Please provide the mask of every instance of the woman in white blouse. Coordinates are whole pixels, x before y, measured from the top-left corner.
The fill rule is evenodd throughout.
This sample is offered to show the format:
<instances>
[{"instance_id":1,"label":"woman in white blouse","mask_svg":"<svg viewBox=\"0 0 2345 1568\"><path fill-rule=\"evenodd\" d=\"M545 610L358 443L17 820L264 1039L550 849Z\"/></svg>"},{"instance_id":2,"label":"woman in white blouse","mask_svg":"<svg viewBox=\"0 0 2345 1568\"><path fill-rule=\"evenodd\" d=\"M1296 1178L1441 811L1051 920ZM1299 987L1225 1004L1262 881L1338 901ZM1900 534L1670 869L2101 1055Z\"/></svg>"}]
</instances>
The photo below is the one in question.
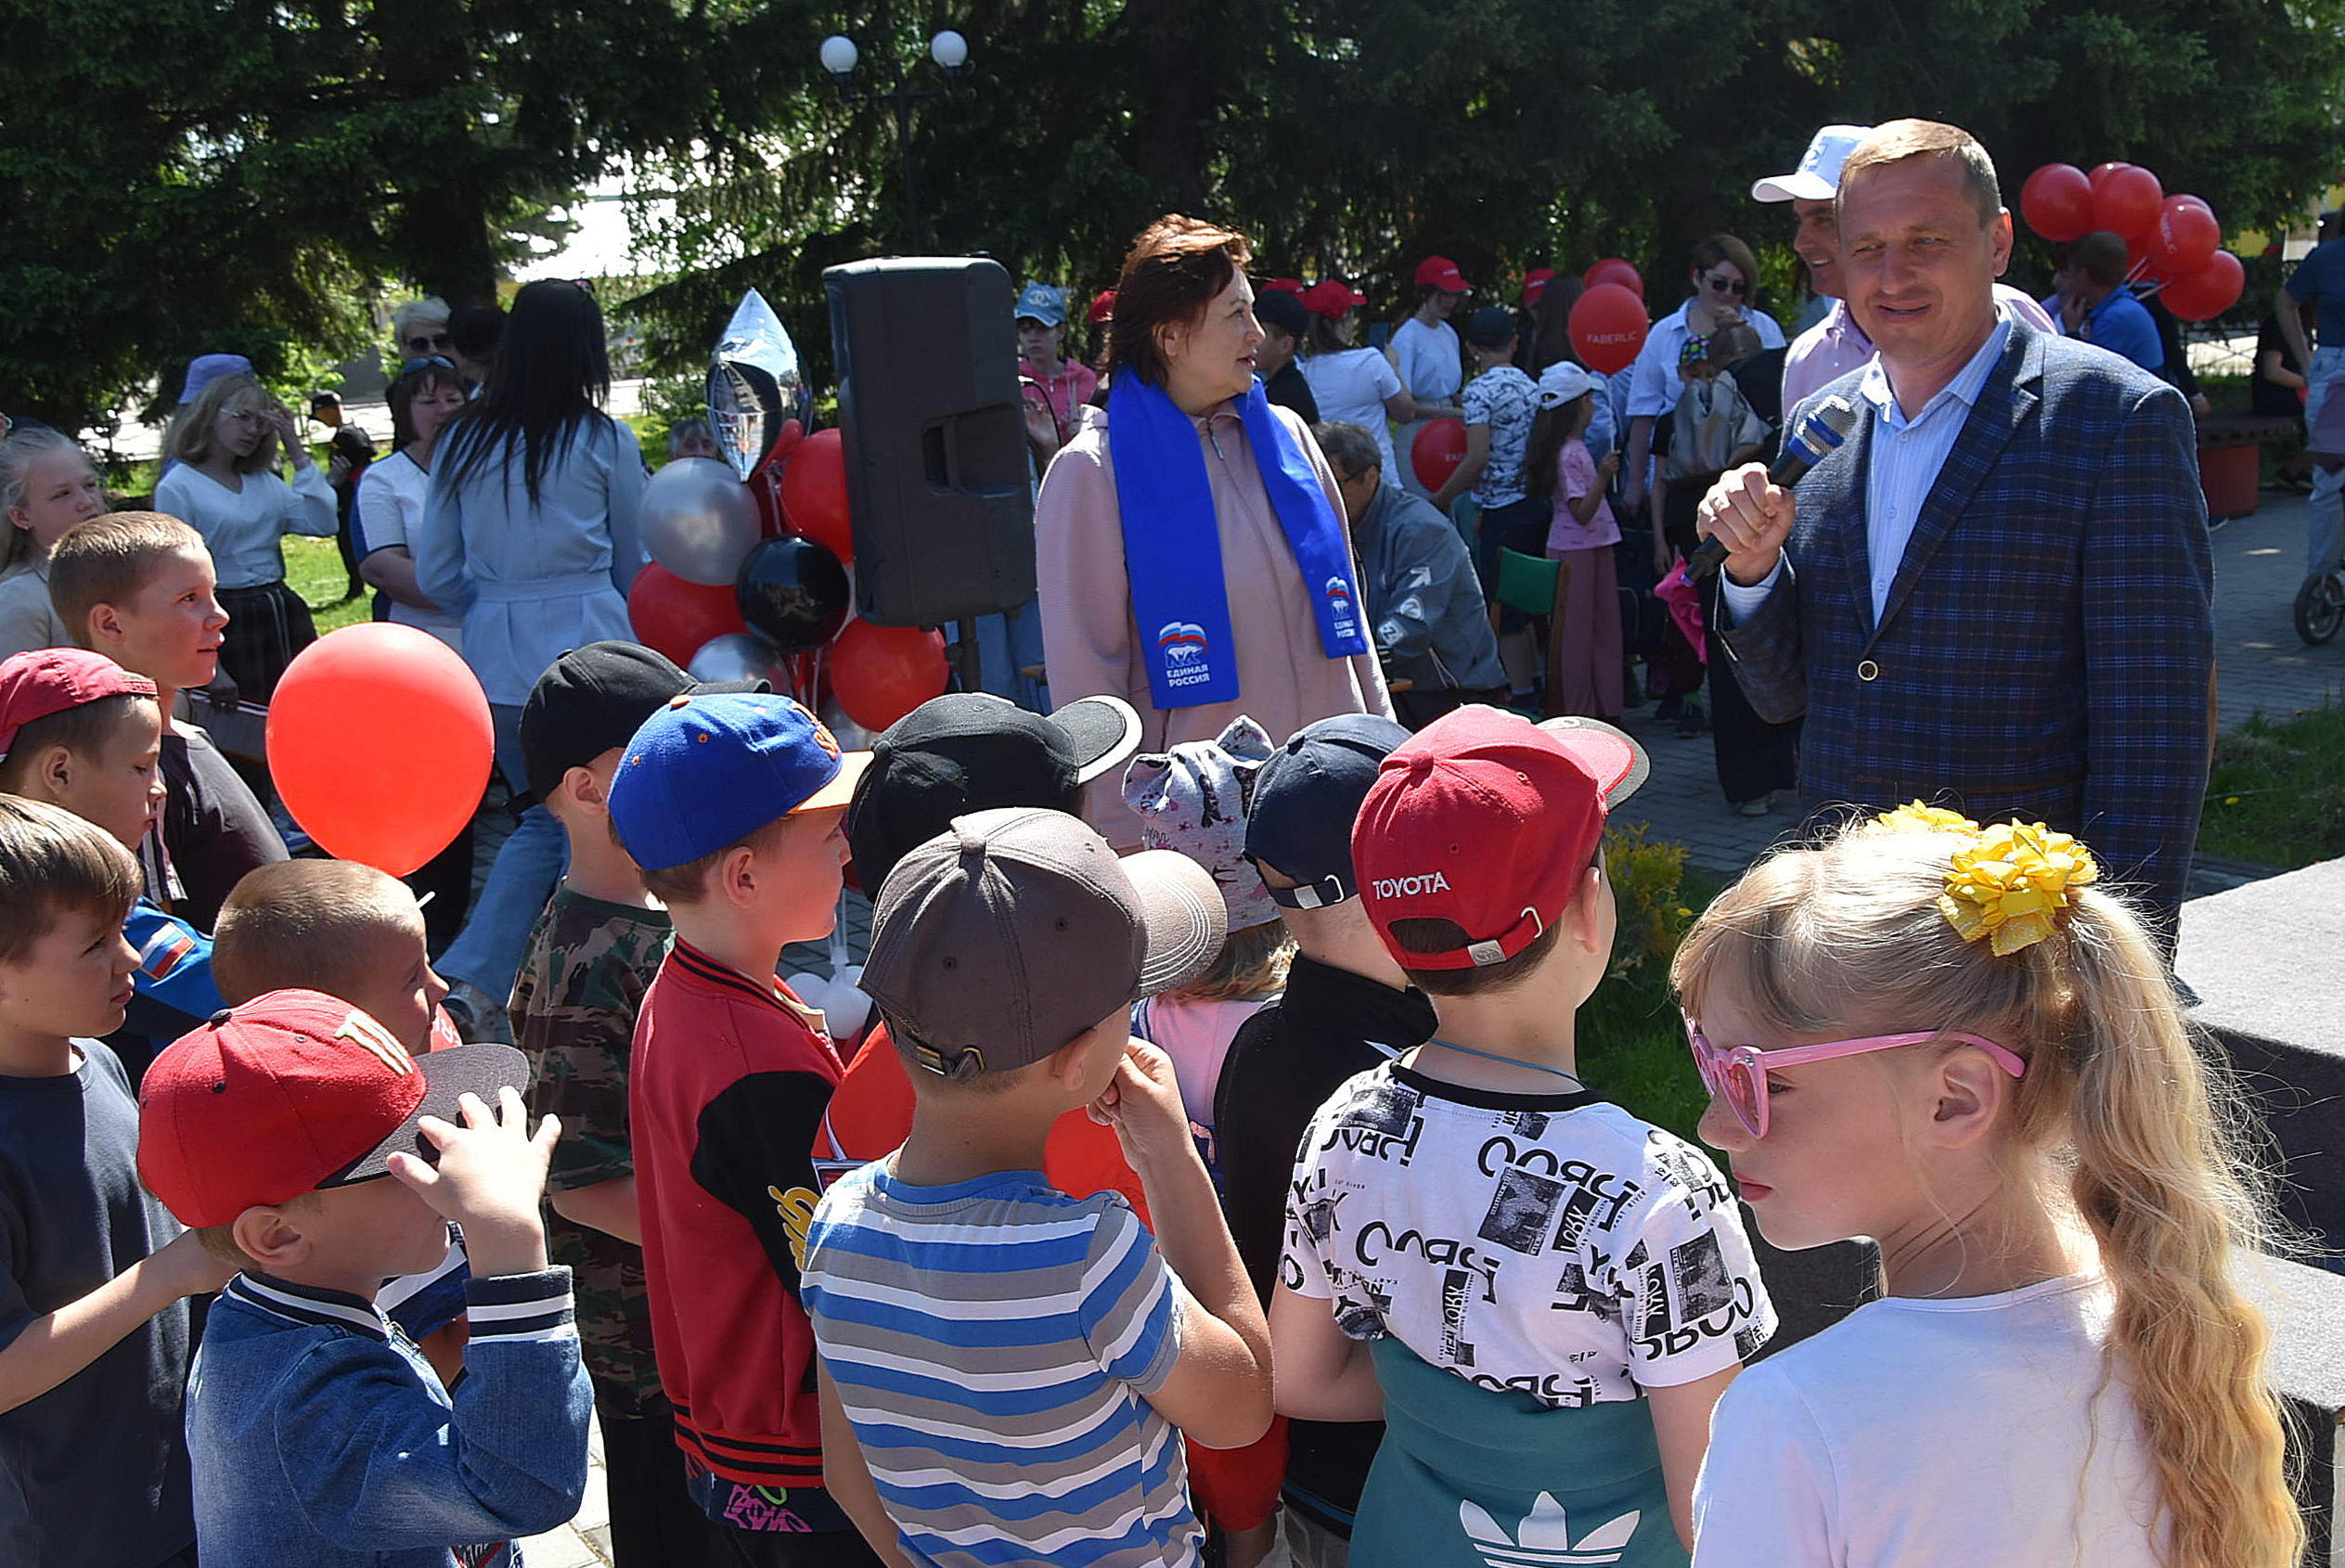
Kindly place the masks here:
<instances>
[{"instance_id":1,"label":"woman in white blouse","mask_svg":"<svg viewBox=\"0 0 2345 1568\"><path fill-rule=\"evenodd\" d=\"M466 386L450 358L431 355L407 360L388 392L396 451L367 468L356 495L361 577L379 591L378 618L427 630L461 653L461 622L433 602L419 586L409 538L419 523L427 498L432 457L446 419L466 405Z\"/></svg>"},{"instance_id":2,"label":"woman in white blouse","mask_svg":"<svg viewBox=\"0 0 2345 1568\"><path fill-rule=\"evenodd\" d=\"M1629 442L1621 474L1624 504L1631 512L1643 510L1648 488L1648 469L1657 419L1673 412L1683 386L1679 371L1689 340L1706 340L1724 326L1740 319L1757 329L1762 349L1783 349L1787 340L1777 322L1752 304L1758 283L1757 263L1747 246L1736 237L1722 234L1709 237L1694 245L1689 260L1693 294L1677 311L1655 323L1629 375Z\"/></svg>"},{"instance_id":3,"label":"woman in white blouse","mask_svg":"<svg viewBox=\"0 0 2345 1568\"><path fill-rule=\"evenodd\" d=\"M316 636L309 608L287 585L280 539L286 533L329 538L337 533L337 508L331 485L301 440L292 416L248 375L228 375L211 381L173 431L171 455L177 461L156 486L155 509L187 521L205 539L218 579L217 598L230 617L219 656L220 668L247 700L266 703L288 662ZM293 463L292 483L277 476L280 443Z\"/></svg>"},{"instance_id":4,"label":"woman in white blouse","mask_svg":"<svg viewBox=\"0 0 2345 1568\"><path fill-rule=\"evenodd\" d=\"M1409 422L1415 413L1412 396L1386 354L1372 347L1353 347L1359 308L1366 298L1341 280L1330 278L1304 291L1300 299L1312 315L1309 332L1310 353L1301 365L1323 421L1346 420L1368 430L1378 443L1385 481L1400 484L1403 474L1394 448L1389 421Z\"/></svg>"}]
</instances>

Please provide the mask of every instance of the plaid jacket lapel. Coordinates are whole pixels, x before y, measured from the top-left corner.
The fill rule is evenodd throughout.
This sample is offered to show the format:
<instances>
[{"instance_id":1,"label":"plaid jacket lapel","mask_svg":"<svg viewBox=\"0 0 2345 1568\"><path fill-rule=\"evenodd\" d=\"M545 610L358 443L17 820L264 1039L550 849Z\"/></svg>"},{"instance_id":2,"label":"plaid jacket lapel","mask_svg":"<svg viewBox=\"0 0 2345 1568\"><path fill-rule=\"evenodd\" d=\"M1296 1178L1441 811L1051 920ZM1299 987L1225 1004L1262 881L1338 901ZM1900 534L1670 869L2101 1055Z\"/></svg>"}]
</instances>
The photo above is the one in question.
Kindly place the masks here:
<instances>
[{"instance_id":1,"label":"plaid jacket lapel","mask_svg":"<svg viewBox=\"0 0 2345 1568\"><path fill-rule=\"evenodd\" d=\"M1868 645L1875 634L1872 617L1868 513L1869 476L1878 412L1869 399L1859 396L1854 399L1861 413L1857 426L1845 449L1850 458L1846 483L1854 502L1841 511L1841 559L1846 569L1848 599Z\"/></svg>"},{"instance_id":2,"label":"plaid jacket lapel","mask_svg":"<svg viewBox=\"0 0 2345 1568\"><path fill-rule=\"evenodd\" d=\"M1991 469L2008 440L2041 400L2032 389L2042 374L2042 356L2038 335L2016 321L2005 353L1983 384L1975 404L1926 499L1893 580L1880 621L1866 635L1868 649L1900 610L1931 559ZM1860 604L1869 604L1869 589L1860 594Z\"/></svg>"}]
</instances>

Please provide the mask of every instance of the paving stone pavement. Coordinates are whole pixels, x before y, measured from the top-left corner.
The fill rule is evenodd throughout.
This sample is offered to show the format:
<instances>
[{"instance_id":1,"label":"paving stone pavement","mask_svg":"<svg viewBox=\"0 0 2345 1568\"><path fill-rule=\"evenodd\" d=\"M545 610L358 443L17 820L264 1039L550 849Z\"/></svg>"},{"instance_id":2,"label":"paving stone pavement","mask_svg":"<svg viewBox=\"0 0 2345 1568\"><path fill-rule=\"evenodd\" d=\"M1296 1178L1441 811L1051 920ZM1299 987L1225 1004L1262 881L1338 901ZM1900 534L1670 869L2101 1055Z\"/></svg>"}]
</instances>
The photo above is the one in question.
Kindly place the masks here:
<instances>
[{"instance_id":1,"label":"paving stone pavement","mask_svg":"<svg viewBox=\"0 0 2345 1568\"><path fill-rule=\"evenodd\" d=\"M2301 498L2266 495L2257 514L2222 525L2213 534L2221 724L2230 728L2257 710L2280 718L2345 694L2345 640L2308 649L2294 634L2290 609L2302 572L2305 505ZM1720 877L1737 874L1797 821L1788 802L1766 818L1739 817L1718 792L1711 739L1678 739L1672 726L1656 722L1650 705L1629 714L1626 726L1645 743L1654 764L1650 781L1619 814L1623 825L1643 824L1653 841L1683 842L1691 864ZM525 1568L606 1568L611 1562L601 1443L596 1432L586 1502L572 1523L524 1542ZM850 891L842 916L857 958L868 945L869 905ZM783 968L825 968L821 947L792 949Z\"/></svg>"},{"instance_id":2,"label":"paving stone pavement","mask_svg":"<svg viewBox=\"0 0 2345 1568\"><path fill-rule=\"evenodd\" d=\"M2266 493L2256 514L2221 525L2213 534L2220 723L2229 729L2258 710L2272 717L2285 717L2345 693L2345 638L2319 649L2305 647L2293 631L2292 603L2302 575L2306 504L2301 497ZM1670 726L1653 720L1651 705L1630 713L1624 725L1644 743L1654 762L1650 781L1618 814L1623 825L1644 824L1653 842L1675 841L1686 844L1689 864L1717 875L1735 876L1775 840L1797 829L1797 815L1787 800L1765 818L1737 816L1718 790L1712 739L1680 739Z\"/></svg>"}]
</instances>

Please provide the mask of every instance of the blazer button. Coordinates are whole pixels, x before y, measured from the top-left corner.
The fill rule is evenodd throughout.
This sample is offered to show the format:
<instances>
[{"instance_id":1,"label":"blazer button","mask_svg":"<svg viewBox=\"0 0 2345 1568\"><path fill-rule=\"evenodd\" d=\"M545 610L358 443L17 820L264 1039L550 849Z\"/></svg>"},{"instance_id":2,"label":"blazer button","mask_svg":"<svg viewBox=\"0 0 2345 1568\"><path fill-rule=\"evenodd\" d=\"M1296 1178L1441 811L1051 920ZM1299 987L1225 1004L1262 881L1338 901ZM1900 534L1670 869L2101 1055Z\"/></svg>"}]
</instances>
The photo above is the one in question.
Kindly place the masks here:
<instances>
[{"instance_id":1,"label":"blazer button","mask_svg":"<svg viewBox=\"0 0 2345 1568\"><path fill-rule=\"evenodd\" d=\"M1879 665L1874 661L1868 659L1861 662L1856 668L1856 673L1860 680L1868 683L1876 680L1880 674Z\"/></svg>"}]
</instances>

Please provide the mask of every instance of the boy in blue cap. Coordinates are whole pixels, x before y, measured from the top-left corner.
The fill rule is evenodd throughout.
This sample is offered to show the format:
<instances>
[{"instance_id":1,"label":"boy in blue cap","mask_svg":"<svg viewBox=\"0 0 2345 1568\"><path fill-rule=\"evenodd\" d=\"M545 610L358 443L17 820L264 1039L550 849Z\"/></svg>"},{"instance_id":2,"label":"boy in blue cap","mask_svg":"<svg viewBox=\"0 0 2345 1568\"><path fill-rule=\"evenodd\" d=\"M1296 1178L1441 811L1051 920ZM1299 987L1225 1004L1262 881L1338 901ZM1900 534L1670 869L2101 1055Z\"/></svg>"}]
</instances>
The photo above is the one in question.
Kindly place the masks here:
<instances>
[{"instance_id":1,"label":"boy in blue cap","mask_svg":"<svg viewBox=\"0 0 2345 1568\"><path fill-rule=\"evenodd\" d=\"M818 1194L811 1145L843 1067L819 1015L774 979L782 946L829 935L847 859L844 815L870 753L844 754L829 729L794 700L765 693L686 693L651 715L628 742L607 793L611 821L649 891L668 906L676 944L645 995L637 1021L628 1084L635 1171L656 1361L696 1501L725 1532L736 1562L826 1568L877 1561L824 1486L811 1331L799 1295L805 1230Z\"/></svg>"}]
</instances>

